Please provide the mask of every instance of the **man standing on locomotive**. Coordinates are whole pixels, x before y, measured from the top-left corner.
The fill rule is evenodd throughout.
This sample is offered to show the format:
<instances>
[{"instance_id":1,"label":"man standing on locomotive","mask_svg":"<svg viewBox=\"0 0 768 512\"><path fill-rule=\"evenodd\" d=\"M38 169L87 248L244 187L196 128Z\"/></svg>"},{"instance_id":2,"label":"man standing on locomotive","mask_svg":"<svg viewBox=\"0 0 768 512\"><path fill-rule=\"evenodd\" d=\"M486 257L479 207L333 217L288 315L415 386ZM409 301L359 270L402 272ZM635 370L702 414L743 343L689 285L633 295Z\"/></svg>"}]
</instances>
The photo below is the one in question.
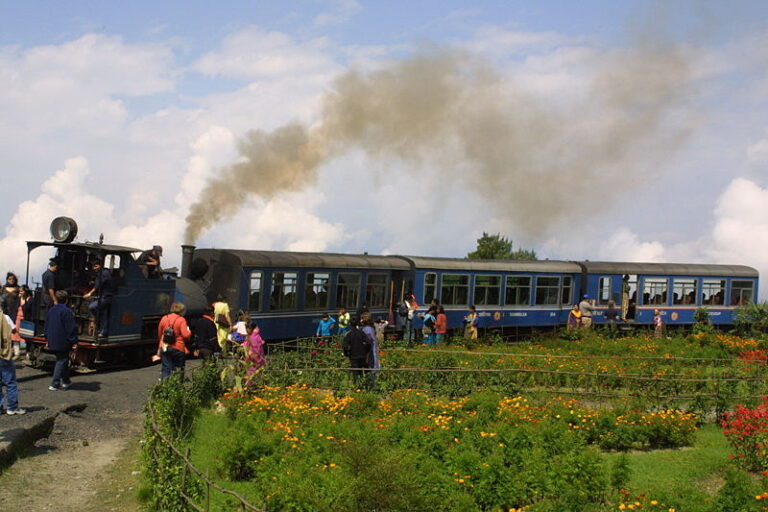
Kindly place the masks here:
<instances>
[{"instance_id":1,"label":"man standing on locomotive","mask_svg":"<svg viewBox=\"0 0 768 512\"><path fill-rule=\"evenodd\" d=\"M90 312L94 317L98 319L98 326L97 335L103 337L107 335L109 324L109 313L113 295L112 276L110 271L103 268L101 262L97 260L92 263L92 269L95 277L93 288L83 296L86 299L92 298L95 293L96 297L88 306Z\"/></svg>"},{"instance_id":2,"label":"man standing on locomotive","mask_svg":"<svg viewBox=\"0 0 768 512\"><path fill-rule=\"evenodd\" d=\"M142 252L137 261L138 264L145 274L146 278L160 278L160 268L161 270L160 261L163 250L161 246L155 245L150 249Z\"/></svg>"},{"instance_id":3,"label":"man standing on locomotive","mask_svg":"<svg viewBox=\"0 0 768 512\"><path fill-rule=\"evenodd\" d=\"M70 383L69 356L70 348L77 349L77 333L74 314L67 304L68 295L66 291L60 290L55 293L56 302L48 311L45 324L45 332L48 350L54 353L56 358L52 382L48 389L53 391L69 389Z\"/></svg>"},{"instance_id":4,"label":"man standing on locomotive","mask_svg":"<svg viewBox=\"0 0 768 512\"><path fill-rule=\"evenodd\" d=\"M55 258L51 258L49 262L47 270L42 274L42 286L44 294L43 299L43 303L46 307L50 307L57 303L55 294L58 289L57 282L58 260Z\"/></svg>"}]
</instances>

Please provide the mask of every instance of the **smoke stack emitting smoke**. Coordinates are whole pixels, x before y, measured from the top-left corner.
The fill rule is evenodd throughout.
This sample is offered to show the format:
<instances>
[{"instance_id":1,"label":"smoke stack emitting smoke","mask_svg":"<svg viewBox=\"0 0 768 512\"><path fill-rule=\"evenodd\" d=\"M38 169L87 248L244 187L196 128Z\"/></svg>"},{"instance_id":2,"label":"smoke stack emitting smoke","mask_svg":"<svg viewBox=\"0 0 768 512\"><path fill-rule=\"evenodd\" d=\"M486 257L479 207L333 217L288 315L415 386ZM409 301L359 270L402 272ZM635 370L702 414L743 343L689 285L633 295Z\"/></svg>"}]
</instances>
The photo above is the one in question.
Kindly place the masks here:
<instances>
[{"instance_id":1,"label":"smoke stack emitting smoke","mask_svg":"<svg viewBox=\"0 0 768 512\"><path fill-rule=\"evenodd\" d=\"M637 164L638 158L660 161L677 147L687 132L682 128L667 128L666 119L691 91L686 61L674 47L634 48L605 60L596 73L588 96L567 107L548 106L503 79L491 66L465 54L436 50L393 63L383 69L366 73L354 69L338 77L323 100L322 119L313 128L291 123L268 133L260 130L250 132L240 143L241 162L223 168L218 176L207 184L187 216L186 243L193 244L200 234L218 222L232 217L249 194L269 199L280 193L301 190L315 183L319 167L336 156L361 149L372 158L386 161L398 158L418 164L432 155L459 155L462 164L440 168L444 180L455 180L471 187L516 229L536 238L566 215L590 211L612 199L612 190L649 177L649 168Z\"/></svg>"}]
</instances>

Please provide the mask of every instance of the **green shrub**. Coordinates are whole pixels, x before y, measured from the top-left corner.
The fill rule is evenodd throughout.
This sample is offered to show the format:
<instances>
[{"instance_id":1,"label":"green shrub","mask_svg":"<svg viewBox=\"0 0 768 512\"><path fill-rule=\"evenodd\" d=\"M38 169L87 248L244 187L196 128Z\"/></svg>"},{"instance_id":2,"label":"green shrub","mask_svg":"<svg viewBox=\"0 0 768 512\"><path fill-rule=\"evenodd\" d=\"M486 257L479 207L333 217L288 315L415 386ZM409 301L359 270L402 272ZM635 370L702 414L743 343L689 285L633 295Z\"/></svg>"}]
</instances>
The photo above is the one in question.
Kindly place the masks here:
<instances>
[{"instance_id":1,"label":"green shrub","mask_svg":"<svg viewBox=\"0 0 768 512\"><path fill-rule=\"evenodd\" d=\"M271 456L280 439L280 435L275 432L271 432L259 427L259 423L252 417L240 416L233 422L222 436L218 461L220 470L232 481L251 480L254 476L259 462L264 458Z\"/></svg>"},{"instance_id":2,"label":"green shrub","mask_svg":"<svg viewBox=\"0 0 768 512\"><path fill-rule=\"evenodd\" d=\"M760 506L760 502L755 499L755 495L759 494L757 486L752 482L748 474L736 468L729 467L725 474L725 482L718 492L713 502L711 512L746 512L762 510Z\"/></svg>"},{"instance_id":3,"label":"green shrub","mask_svg":"<svg viewBox=\"0 0 768 512\"><path fill-rule=\"evenodd\" d=\"M625 453L621 453L615 460L611 469L610 480L612 488L618 490L625 489L630 481L631 475L631 470L629 464L629 456Z\"/></svg>"}]
</instances>

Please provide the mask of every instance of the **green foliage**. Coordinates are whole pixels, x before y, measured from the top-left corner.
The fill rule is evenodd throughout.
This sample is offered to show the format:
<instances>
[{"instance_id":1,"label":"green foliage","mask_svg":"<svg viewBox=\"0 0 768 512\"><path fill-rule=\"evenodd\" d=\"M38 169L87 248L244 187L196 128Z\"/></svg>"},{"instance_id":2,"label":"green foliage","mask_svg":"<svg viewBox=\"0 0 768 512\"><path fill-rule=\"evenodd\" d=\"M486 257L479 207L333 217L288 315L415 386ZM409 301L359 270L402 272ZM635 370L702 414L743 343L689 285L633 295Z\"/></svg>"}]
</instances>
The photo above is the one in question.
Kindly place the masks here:
<instances>
[{"instance_id":1,"label":"green foliage","mask_svg":"<svg viewBox=\"0 0 768 512\"><path fill-rule=\"evenodd\" d=\"M497 259L520 260L537 260L535 251L531 250L520 249L513 251L513 242L499 234L493 235L483 232L482 238L477 239L477 247L475 251L471 252L466 256L470 259Z\"/></svg>"},{"instance_id":2,"label":"green foliage","mask_svg":"<svg viewBox=\"0 0 768 512\"><path fill-rule=\"evenodd\" d=\"M506 407L509 414L517 415L519 409L508 403L502 407L499 394L479 393L457 403L406 390L385 400L367 392L338 397L323 391L295 387L256 394L252 402L239 405L235 420L222 429L220 422L228 416L216 414L217 429L204 428L194 442L199 451L217 453L214 447L227 446L215 456L221 474L249 482L225 482L227 487L240 483L252 502L271 510L327 510L350 511L379 510L507 510L536 504L539 509L554 506L561 510L586 510L604 502L609 491L609 475L599 451L586 446L580 434L555 421L524 425L499 418L501 408Z\"/></svg>"},{"instance_id":3,"label":"green foliage","mask_svg":"<svg viewBox=\"0 0 768 512\"><path fill-rule=\"evenodd\" d=\"M629 458L626 453L622 453L615 459L611 469L610 479L612 488L618 490L625 489L630 481L631 473L631 469L629 465Z\"/></svg>"},{"instance_id":4,"label":"green foliage","mask_svg":"<svg viewBox=\"0 0 768 512\"><path fill-rule=\"evenodd\" d=\"M260 460L272 454L280 439L280 435L274 432L266 431L260 427L260 422L248 417L237 417L228 429L228 434L221 439L220 451L216 452L219 458L218 468L231 480L236 481L249 480L255 476L256 468Z\"/></svg>"},{"instance_id":5,"label":"green foliage","mask_svg":"<svg viewBox=\"0 0 768 512\"><path fill-rule=\"evenodd\" d=\"M221 390L218 368L214 365L206 365L194 372L190 381L185 383L182 373L176 373L170 377L159 382L151 391L145 410L146 415L144 433L142 439L142 467L144 479L144 492L148 497L152 509L162 511L184 511L190 510L180 493L183 492L195 500L202 496L202 485L189 471L181 456L162 439L161 435L179 449L183 449L192 429L194 420L199 413L201 406L208 405L218 396Z\"/></svg>"},{"instance_id":6,"label":"green foliage","mask_svg":"<svg viewBox=\"0 0 768 512\"><path fill-rule=\"evenodd\" d=\"M747 473L736 468L730 468L726 469L725 478L725 482L718 492L713 502L711 512L741 512L758 511L763 510L760 505L760 502L755 500L755 496L759 494L757 485L752 481Z\"/></svg>"},{"instance_id":7,"label":"green foliage","mask_svg":"<svg viewBox=\"0 0 768 512\"><path fill-rule=\"evenodd\" d=\"M749 336L768 333L768 303L765 302L761 303L748 303L742 306L737 307L734 312L735 316L734 328L737 334L743 336Z\"/></svg>"}]
</instances>

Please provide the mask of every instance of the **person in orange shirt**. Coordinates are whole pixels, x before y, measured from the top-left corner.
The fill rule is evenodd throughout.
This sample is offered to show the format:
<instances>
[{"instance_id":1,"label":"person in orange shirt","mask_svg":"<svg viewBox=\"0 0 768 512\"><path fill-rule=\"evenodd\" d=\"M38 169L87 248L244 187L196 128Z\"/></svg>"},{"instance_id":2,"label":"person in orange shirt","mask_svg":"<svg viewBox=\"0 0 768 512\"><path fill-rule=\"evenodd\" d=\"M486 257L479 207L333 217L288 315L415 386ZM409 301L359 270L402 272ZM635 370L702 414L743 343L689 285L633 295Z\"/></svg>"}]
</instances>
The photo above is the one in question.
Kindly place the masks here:
<instances>
[{"instance_id":1,"label":"person in orange shirt","mask_svg":"<svg viewBox=\"0 0 768 512\"><path fill-rule=\"evenodd\" d=\"M161 380L170 376L172 372L179 370L183 373L185 365L186 356L189 352L185 342L190 339L191 333L186 320L183 315L185 308L184 304L177 302L173 302L170 307L170 313L164 316L160 321L158 325L158 335L159 345L157 354L160 358L161 362Z\"/></svg>"},{"instance_id":2,"label":"person in orange shirt","mask_svg":"<svg viewBox=\"0 0 768 512\"><path fill-rule=\"evenodd\" d=\"M438 306L437 310L437 314L435 324L436 344L443 343L445 342L448 326L448 322L446 313L443 306Z\"/></svg>"}]
</instances>

